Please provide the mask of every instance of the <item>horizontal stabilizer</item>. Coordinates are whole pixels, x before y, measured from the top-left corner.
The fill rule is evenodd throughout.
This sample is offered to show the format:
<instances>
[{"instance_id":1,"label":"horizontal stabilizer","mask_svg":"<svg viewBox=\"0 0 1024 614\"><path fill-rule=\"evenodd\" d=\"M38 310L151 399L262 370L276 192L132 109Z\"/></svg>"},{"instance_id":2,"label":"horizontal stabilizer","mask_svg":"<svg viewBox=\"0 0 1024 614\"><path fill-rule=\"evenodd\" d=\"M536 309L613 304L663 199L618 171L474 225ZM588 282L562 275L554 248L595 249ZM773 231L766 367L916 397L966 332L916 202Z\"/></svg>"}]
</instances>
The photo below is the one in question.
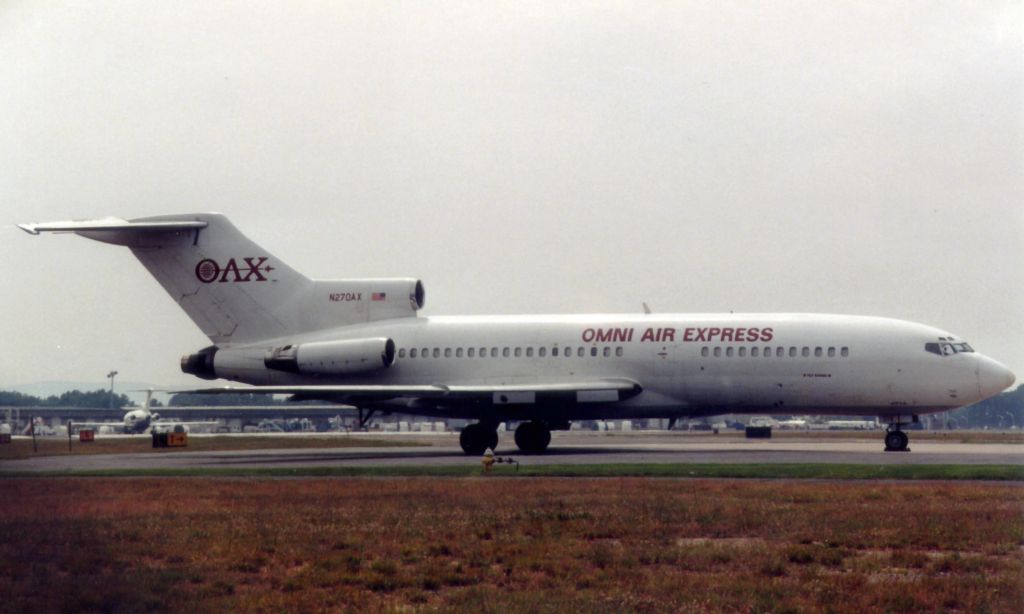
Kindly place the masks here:
<instances>
[{"instance_id":1,"label":"horizontal stabilizer","mask_svg":"<svg viewBox=\"0 0 1024 614\"><path fill-rule=\"evenodd\" d=\"M207 222L194 220L182 221L147 222L130 221L114 217L97 220L89 220L54 222L33 224L18 224L18 227L32 235L37 235L43 232L91 232L114 231L149 232L160 232L203 229L207 226Z\"/></svg>"}]
</instances>

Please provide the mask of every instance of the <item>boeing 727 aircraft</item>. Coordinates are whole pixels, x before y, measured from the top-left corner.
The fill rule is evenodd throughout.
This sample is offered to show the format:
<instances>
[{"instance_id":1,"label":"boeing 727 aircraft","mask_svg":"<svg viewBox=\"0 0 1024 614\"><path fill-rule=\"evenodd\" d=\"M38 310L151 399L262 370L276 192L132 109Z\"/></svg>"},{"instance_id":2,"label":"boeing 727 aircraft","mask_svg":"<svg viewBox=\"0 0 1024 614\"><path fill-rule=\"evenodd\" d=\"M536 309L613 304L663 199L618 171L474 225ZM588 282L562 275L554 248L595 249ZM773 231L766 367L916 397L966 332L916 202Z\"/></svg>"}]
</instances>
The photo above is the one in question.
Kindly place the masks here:
<instances>
[{"instance_id":1,"label":"boeing 727 aircraft","mask_svg":"<svg viewBox=\"0 0 1024 614\"><path fill-rule=\"evenodd\" d=\"M695 417L722 414L805 414L878 416L889 425L885 437L886 450L908 450L908 437L902 429L922 414L945 411L978 402L1011 386L1015 376L1003 365L975 351L967 342L948 332L918 323L873 317L805 314L680 314L421 317L425 288L416 278L310 280L242 235L222 214L199 214L19 225L28 233L66 232L129 248L214 344L181 359L182 371L207 380L222 378L255 386L203 389L195 392L265 392L355 405L362 412L386 411L476 420L462 431L459 442L466 454L479 454L498 445L497 426L516 421L515 442L523 452L541 453L549 446L552 430L568 429L573 420Z\"/></svg>"}]
</instances>

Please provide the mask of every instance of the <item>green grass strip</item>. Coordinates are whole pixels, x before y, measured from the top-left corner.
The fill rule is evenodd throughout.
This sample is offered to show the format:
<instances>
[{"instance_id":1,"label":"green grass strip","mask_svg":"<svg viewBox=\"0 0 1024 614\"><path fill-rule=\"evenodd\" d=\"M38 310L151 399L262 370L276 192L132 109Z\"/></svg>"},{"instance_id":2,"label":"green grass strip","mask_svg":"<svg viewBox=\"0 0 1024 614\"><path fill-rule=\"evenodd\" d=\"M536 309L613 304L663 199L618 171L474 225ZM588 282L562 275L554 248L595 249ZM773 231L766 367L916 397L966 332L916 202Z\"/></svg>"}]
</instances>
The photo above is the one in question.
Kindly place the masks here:
<instances>
[{"instance_id":1,"label":"green grass strip","mask_svg":"<svg viewBox=\"0 0 1024 614\"><path fill-rule=\"evenodd\" d=\"M541 464L516 467L507 465L496 466L486 475L478 463L468 463L464 465L436 466L418 466L412 465L275 468L213 468L125 469L48 471L14 471L0 472L0 478L31 477L294 477L506 477L636 477L703 478L797 479L880 480L973 480L1024 481L1024 465L874 465L852 464L608 464L574 465Z\"/></svg>"}]
</instances>

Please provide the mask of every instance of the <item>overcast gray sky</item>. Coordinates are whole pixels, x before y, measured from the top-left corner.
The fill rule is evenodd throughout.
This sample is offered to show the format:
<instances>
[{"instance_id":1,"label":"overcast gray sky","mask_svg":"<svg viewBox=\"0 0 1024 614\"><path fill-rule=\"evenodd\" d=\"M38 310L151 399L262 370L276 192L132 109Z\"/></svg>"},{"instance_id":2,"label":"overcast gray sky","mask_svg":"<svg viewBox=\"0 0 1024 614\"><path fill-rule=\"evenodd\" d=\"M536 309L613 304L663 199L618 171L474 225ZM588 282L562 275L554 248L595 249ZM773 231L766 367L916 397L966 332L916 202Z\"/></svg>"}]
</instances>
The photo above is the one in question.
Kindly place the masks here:
<instances>
[{"instance_id":1,"label":"overcast gray sky","mask_svg":"<svg viewBox=\"0 0 1024 614\"><path fill-rule=\"evenodd\" d=\"M929 323L956 333L1024 377L1024 55L1021 2L294 2L8 2L0 8L0 258L6 266L0 281L0 387L42 380L102 380L112 367L124 378L161 385L195 384L178 369L178 358L209 343L126 250L71 236L30 237L12 226L20 222L218 210L279 258L313 277L416 276L427 284L427 314L638 312L644 300L657 312L796 311L882 315Z\"/></svg>"}]
</instances>

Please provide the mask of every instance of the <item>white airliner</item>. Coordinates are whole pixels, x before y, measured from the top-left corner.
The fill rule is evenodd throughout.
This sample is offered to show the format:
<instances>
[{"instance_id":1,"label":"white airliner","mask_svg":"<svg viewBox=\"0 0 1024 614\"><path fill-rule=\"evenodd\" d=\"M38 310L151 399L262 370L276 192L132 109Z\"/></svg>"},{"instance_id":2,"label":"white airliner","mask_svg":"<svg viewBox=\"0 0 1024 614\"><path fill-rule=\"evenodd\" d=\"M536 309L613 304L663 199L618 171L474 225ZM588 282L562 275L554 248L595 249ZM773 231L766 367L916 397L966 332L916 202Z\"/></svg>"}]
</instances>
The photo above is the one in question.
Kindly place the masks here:
<instances>
[{"instance_id":1,"label":"white airliner","mask_svg":"<svg viewBox=\"0 0 1024 614\"><path fill-rule=\"evenodd\" d=\"M424 287L417 279L310 280L245 237L221 214L204 213L124 220L118 218L20 225L27 233L72 232L97 241L127 246L214 344L182 358L181 370L207 380L222 378L256 386L203 389L195 392L258 392L286 394L353 405L362 412L387 411L475 420L459 436L464 452L475 455L498 445L497 425L515 422L515 442L523 452L540 453L549 446L552 430L567 429L573 420L694 417L723 414L806 414L878 416L889 425L885 438L886 450L907 450L908 438L902 429L923 414L962 407L997 394L1014 383L1014 375L1003 365L974 351L965 341L945 331L917 323L873 317L803 314L680 314L418 317L424 302Z\"/></svg>"},{"instance_id":2,"label":"white airliner","mask_svg":"<svg viewBox=\"0 0 1024 614\"><path fill-rule=\"evenodd\" d=\"M126 434L142 434L154 431L159 432L170 431L179 427L186 428L197 426L219 426L216 421L195 421L163 420L158 413L151 410L151 401L154 390L146 389L146 399L143 407L131 409L126 412L121 423L111 422L90 422L78 421L74 422L74 426L99 428L108 427L116 427Z\"/></svg>"}]
</instances>

